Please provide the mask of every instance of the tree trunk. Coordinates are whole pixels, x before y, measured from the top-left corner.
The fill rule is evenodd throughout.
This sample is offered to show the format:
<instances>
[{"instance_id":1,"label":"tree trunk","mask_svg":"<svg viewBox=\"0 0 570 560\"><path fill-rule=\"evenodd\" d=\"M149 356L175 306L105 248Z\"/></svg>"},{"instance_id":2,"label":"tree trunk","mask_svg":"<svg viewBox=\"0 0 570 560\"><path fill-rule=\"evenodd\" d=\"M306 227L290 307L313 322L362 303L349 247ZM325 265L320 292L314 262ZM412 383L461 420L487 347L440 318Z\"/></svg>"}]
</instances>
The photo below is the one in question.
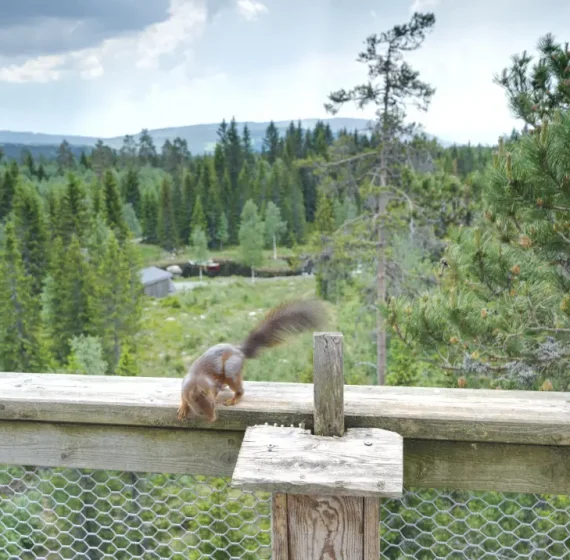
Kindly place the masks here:
<instances>
[{"instance_id":1,"label":"tree trunk","mask_svg":"<svg viewBox=\"0 0 570 560\"><path fill-rule=\"evenodd\" d=\"M200 264L199 269L199 279L201 283L202 280L202 267Z\"/></svg>"},{"instance_id":2,"label":"tree trunk","mask_svg":"<svg viewBox=\"0 0 570 560\"><path fill-rule=\"evenodd\" d=\"M377 379L378 385L384 385L386 373L386 338L385 323L381 308L385 301L386 297L386 275L385 242L384 219L387 204L386 195L386 191L380 193L378 204L378 226L377 281ZM387 185L386 141L384 141L381 152L380 186L384 189Z\"/></svg>"},{"instance_id":3,"label":"tree trunk","mask_svg":"<svg viewBox=\"0 0 570 560\"><path fill-rule=\"evenodd\" d=\"M273 235L273 259L275 260L277 259L276 242L276 237L277 236Z\"/></svg>"},{"instance_id":4,"label":"tree trunk","mask_svg":"<svg viewBox=\"0 0 570 560\"><path fill-rule=\"evenodd\" d=\"M255 282L254 268L252 265L251 270L251 274L252 284L256 283Z\"/></svg>"}]
</instances>

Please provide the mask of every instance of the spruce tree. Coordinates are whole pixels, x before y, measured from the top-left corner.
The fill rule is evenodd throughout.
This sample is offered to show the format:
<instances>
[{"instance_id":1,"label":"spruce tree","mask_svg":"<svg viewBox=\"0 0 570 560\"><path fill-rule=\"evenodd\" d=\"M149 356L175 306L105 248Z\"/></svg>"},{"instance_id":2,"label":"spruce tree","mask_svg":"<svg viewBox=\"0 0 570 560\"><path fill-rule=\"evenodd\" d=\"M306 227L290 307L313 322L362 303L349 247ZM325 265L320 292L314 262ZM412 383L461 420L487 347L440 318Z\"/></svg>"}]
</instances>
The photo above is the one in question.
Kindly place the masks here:
<instances>
[{"instance_id":1,"label":"spruce tree","mask_svg":"<svg viewBox=\"0 0 570 560\"><path fill-rule=\"evenodd\" d=\"M116 375L121 376L125 376L136 377L140 372L136 359L133 353L130 349L128 345L124 345L121 354L117 367L116 371Z\"/></svg>"},{"instance_id":2,"label":"spruce tree","mask_svg":"<svg viewBox=\"0 0 570 560\"><path fill-rule=\"evenodd\" d=\"M133 167L129 167L124 178L123 190L124 194L124 199L126 203L130 203L138 217L140 216L141 208L141 200L138 171Z\"/></svg>"},{"instance_id":3,"label":"spruce tree","mask_svg":"<svg viewBox=\"0 0 570 560\"><path fill-rule=\"evenodd\" d=\"M221 212L219 220L218 225L216 232L216 238L219 242L220 246L221 251L225 242L226 244L229 238L228 221L225 212Z\"/></svg>"},{"instance_id":4,"label":"spruce tree","mask_svg":"<svg viewBox=\"0 0 570 560\"><path fill-rule=\"evenodd\" d=\"M146 189L143 194L141 200L142 224L142 233L144 242L153 244L158 242L158 221L159 207L158 198L155 192L150 189Z\"/></svg>"},{"instance_id":5,"label":"spruce tree","mask_svg":"<svg viewBox=\"0 0 570 560\"><path fill-rule=\"evenodd\" d=\"M263 142L263 151L269 163L273 164L280 155L279 144L280 139L279 132L276 126L273 121L271 121L267 128Z\"/></svg>"},{"instance_id":6,"label":"spruce tree","mask_svg":"<svg viewBox=\"0 0 570 560\"><path fill-rule=\"evenodd\" d=\"M16 227L11 219L6 225L4 233L4 245L0 260L0 363L3 371L24 372L40 372L45 366L46 358L42 339L39 300L33 294L32 278L26 274L16 234Z\"/></svg>"},{"instance_id":7,"label":"spruce tree","mask_svg":"<svg viewBox=\"0 0 570 560\"><path fill-rule=\"evenodd\" d=\"M123 205L115 176L112 170L108 169L104 174L103 181L103 197L105 208L105 217L109 225L114 231L118 239L122 243L127 239L129 231L124 218Z\"/></svg>"},{"instance_id":8,"label":"spruce tree","mask_svg":"<svg viewBox=\"0 0 570 560\"><path fill-rule=\"evenodd\" d=\"M155 166L158 161L158 157L156 149L154 142L147 129L142 129L138 142L138 153L139 161L144 165Z\"/></svg>"},{"instance_id":9,"label":"spruce tree","mask_svg":"<svg viewBox=\"0 0 570 560\"><path fill-rule=\"evenodd\" d=\"M202 207L201 200L200 196L198 196L195 202L191 222L191 230L200 229L205 232L207 228L207 221Z\"/></svg>"},{"instance_id":10,"label":"spruce tree","mask_svg":"<svg viewBox=\"0 0 570 560\"><path fill-rule=\"evenodd\" d=\"M21 252L25 272L31 278L32 292L34 296L39 295L42 289L43 280L47 271L48 259L49 235L45 213L41 198L34 186L20 183L16 188L13 204L13 214L15 230Z\"/></svg>"},{"instance_id":11,"label":"spruce tree","mask_svg":"<svg viewBox=\"0 0 570 560\"><path fill-rule=\"evenodd\" d=\"M335 222L333 208L333 204L330 198L322 187L318 192L316 213L315 220L315 227L320 233L329 234L335 230Z\"/></svg>"},{"instance_id":12,"label":"spruce tree","mask_svg":"<svg viewBox=\"0 0 570 560\"><path fill-rule=\"evenodd\" d=\"M19 179L19 169L16 161L12 161L9 165L5 167L3 179L1 184L0 197L0 220L6 217L11 211L14 197Z\"/></svg>"},{"instance_id":13,"label":"spruce tree","mask_svg":"<svg viewBox=\"0 0 570 560\"><path fill-rule=\"evenodd\" d=\"M75 175L70 173L59 206L59 216L56 221L58 222L55 226L58 232L63 238L64 243L69 243L73 235L76 235L81 242L89 232L89 212L86 193L82 184Z\"/></svg>"},{"instance_id":14,"label":"spruce tree","mask_svg":"<svg viewBox=\"0 0 570 560\"><path fill-rule=\"evenodd\" d=\"M140 324L142 285L139 274L139 265L132 244L121 246L112 231L106 241L104 249L104 257L95 274L95 279L90 296L90 309L93 325L93 334L100 338L104 352L104 357L109 365L109 371L115 374L120 359L125 346L132 348Z\"/></svg>"},{"instance_id":15,"label":"spruce tree","mask_svg":"<svg viewBox=\"0 0 570 560\"><path fill-rule=\"evenodd\" d=\"M161 184L159 198L158 227L158 240L161 246L166 250L171 251L177 247L179 242L177 227L177 223L175 217L171 181L166 177Z\"/></svg>"},{"instance_id":16,"label":"spruce tree","mask_svg":"<svg viewBox=\"0 0 570 560\"><path fill-rule=\"evenodd\" d=\"M64 246L60 238L56 239L51 252L50 275L43 294L43 313L46 330L49 335L51 350L54 356L60 363L64 363L67 359L71 350L70 341L74 337L88 334L90 329L90 313L88 300L93 287L91 264L86 255L83 251L77 236L73 235L69 244Z\"/></svg>"}]
</instances>

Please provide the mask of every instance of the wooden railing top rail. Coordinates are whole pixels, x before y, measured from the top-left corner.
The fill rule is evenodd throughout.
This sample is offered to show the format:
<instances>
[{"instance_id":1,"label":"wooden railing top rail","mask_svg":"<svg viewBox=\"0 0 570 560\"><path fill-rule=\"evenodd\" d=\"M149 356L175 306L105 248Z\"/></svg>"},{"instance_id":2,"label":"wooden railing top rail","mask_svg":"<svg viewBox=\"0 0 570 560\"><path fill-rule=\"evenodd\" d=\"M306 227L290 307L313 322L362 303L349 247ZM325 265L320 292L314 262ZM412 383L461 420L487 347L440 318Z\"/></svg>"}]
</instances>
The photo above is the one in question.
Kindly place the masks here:
<instances>
[{"instance_id":1,"label":"wooden railing top rail","mask_svg":"<svg viewBox=\"0 0 570 560\"><path fill-rule=\"evenodd\" d=\"M181 379L171 378L133 378L46 374L0 373L0 420L25 420L37 422L181 428L240 431L253 424L274 423L289 425L303 423L310 429L313 423L313 384L246 382L244 400L236 407L220 407L219 421L212 425L201 422L179 422L176 418ZM408 439L560 446L570 446L570 393L365 386L345 386L345 427L374 427L393 430Z\"/></svg>"}]
</instances>

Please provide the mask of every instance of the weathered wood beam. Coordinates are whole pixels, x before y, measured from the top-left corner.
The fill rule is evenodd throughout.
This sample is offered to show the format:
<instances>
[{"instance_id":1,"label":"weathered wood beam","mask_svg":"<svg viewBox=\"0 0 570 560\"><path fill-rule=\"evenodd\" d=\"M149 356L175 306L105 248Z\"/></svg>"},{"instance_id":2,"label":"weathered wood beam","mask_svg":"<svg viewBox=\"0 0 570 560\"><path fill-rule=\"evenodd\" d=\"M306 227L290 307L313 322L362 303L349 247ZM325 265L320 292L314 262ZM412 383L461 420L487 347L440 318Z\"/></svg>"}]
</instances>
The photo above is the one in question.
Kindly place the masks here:
<instances>
[{"instance_id":1,"label":"weathered wood beam","mask_svg":"<svg viewBox=\"0 0 570 560\"><path fill-rule=\"evenodd\" d=\"M78 424L59 424L40 422L0 421L0 464L101 469L180 474L195 474L230 477L233 473L243 436L243 432ZM521 445L419 440L404 440L404 486L415 487L570 495L570 447L535 445Z\"/></svg>"},{"instance_id":2,"label":"weathered wood beam","mask_svg":"<svg viewBox=\"0 0 570 560\"><path fill-rule=\"evenodd\" d=\"M181 379L168 378L135 378L49 374L0 373L0 420L32 420L37 421L217 430L244 431L247 426L268 422L286 425L304 423L307 428L313 429L313 384L246 382L244 399L235 407L220 407L218 423L210 424L195 422L179 422L176 418ZM430 440L510 443L540 445L570 446L570 393L362 386L344 386L345 428L372 427L395 431L405 438ZM228 397L223 393L220 400Z\"/></svg>"}]
</instances>

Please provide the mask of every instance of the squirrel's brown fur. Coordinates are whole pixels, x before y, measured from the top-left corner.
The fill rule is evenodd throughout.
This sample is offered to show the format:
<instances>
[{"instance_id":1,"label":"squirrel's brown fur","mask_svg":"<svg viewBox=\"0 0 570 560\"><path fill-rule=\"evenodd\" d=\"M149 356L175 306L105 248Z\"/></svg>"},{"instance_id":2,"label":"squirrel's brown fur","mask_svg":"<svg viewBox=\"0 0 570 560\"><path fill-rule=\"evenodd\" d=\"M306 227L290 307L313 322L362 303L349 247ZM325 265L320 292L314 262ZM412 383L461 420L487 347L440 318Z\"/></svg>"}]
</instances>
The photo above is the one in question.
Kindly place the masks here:
<instances>
[{"instance_id":1,"label":"squirrel's brown fur","mask_svg":"<svg viewBox=\"0 0 570 560\"><path fill-rule=\"evenodd\" d=\"M244 393L242 382L242 373L245 360L257 357L259 349L273 347L282 343L288 335L320 327L324 322L326 316L324 308L321 303L315 300L300 300L281 304L270 311L256 328L252 330L240 346L224 343L213 346L204 352L191 366L182 383L181 403L177 413L180 420L192 416L200 417L213 423L217 417L215 402L218 392L227 385L234 393L233 397L227 401L225 405L234 405L241 399Z\"/></svg>"}]
</instances>

